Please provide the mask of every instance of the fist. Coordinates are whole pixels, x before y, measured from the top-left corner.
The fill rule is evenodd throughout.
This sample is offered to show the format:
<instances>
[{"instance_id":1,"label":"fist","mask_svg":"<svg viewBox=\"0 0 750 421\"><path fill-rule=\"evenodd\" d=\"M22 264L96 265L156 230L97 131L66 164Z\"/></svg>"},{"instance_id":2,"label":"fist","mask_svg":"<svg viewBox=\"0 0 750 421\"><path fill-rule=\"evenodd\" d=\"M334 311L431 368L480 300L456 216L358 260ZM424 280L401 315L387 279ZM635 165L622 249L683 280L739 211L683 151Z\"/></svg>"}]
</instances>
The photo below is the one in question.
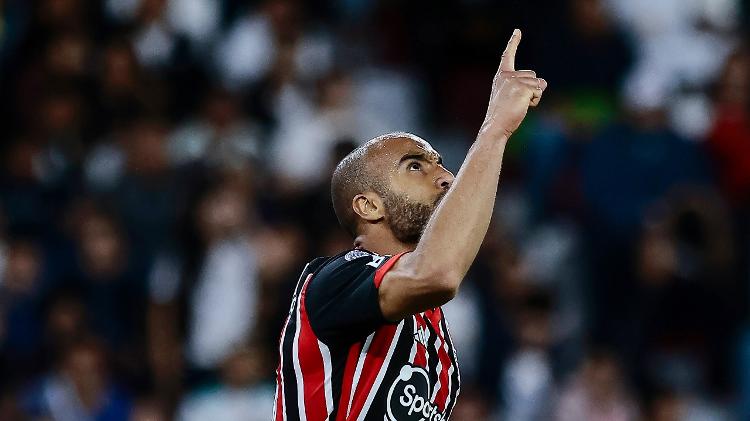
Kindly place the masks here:
<instances>
[{"instance_id":1,"label":"fist","mask_svg":"<svg viewBox=\"0 0 750 421\"><path fill-rule=\"evenodd\" d=\"M509 137L518 128L525 117L530 106L534 107L538 105L548 82L541 78L537 78L536 73L530 70L515 71L515 56L521 37L521 31L516 29L509 41L505 51L502 56L499 68L493 80L491 95L485 120L480 130L480 134L485 134L495 137Z\"/></svg>"}]
</instances>

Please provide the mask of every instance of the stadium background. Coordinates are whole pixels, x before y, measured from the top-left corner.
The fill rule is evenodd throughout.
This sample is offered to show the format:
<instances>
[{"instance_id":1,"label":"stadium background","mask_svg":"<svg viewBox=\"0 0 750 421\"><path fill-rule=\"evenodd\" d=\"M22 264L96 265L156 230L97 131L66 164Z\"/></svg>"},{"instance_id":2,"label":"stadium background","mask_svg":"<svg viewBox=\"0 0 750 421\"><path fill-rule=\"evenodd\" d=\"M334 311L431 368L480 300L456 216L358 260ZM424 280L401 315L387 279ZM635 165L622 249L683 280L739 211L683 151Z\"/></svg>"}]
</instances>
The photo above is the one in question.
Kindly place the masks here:
<instances>
[{"instance_id":1,"label":"stadium background","mask_svg":"<svg viewBox=\"0 0 750 421\"><path fill-rule=\"evenodd\" d=\"M750 57L748 53L748 6L737 0L404 1L348 0L0 0L0 420L270 420L277 337L297 277L306 260L347 248L351 242L338 227L329 202L328 178L334 162L367 138L392 130L409 130L432 142L455 172L483 118L493 73L514 26L524 30L517 67L534 69L551 84L539 109L533 111L508 146L493 226L458 297L446 307L465 382L454 420L750 420L750 333L747 315L750 265Z\"/></svg>"}]
</instances>

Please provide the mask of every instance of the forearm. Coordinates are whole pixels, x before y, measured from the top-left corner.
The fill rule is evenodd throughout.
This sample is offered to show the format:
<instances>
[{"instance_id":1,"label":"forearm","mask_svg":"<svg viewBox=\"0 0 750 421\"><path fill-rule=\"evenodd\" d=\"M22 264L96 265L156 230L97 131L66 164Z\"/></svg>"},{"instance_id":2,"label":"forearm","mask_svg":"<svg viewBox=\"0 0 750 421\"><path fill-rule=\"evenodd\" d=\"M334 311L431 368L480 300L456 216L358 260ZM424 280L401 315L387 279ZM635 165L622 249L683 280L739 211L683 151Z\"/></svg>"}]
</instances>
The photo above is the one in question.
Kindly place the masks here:
<instances>
[{"instance_id":1,"label":"forearm","mask_svg":"<svg viewBox=\"0 0 750 421\"><path fill-rule=\"evenodd\" d=\"M448 283L454 283L456 288L465 275L477 254L485 236L492 216L507 136L493 136L487 133L481 132L470 149L451 187L433 214L412 256L415 266L430 274L444 274Z\"/></svg>"},{"instance_id":2,"label":"forearm","mask_svg":"<svg viewBox=\"0 0 750 421\"><path fill-rule=\"evenodd\" d=\"M515 71L515 53L522 34L519 30L515 30L502 57L498 71L494 78L487 113L481 129L454 181L442 201L434 211L414 251L396 262L392 269L385 274L379 290L380 308L387 320L395 321L414 313L444 304L454 296L462 280L477 254L489 226L493 210L505 146L511 133L517 129L525 117L529 107L538 105L547 83L532 71Z\"/></svg>"}]
</instances>

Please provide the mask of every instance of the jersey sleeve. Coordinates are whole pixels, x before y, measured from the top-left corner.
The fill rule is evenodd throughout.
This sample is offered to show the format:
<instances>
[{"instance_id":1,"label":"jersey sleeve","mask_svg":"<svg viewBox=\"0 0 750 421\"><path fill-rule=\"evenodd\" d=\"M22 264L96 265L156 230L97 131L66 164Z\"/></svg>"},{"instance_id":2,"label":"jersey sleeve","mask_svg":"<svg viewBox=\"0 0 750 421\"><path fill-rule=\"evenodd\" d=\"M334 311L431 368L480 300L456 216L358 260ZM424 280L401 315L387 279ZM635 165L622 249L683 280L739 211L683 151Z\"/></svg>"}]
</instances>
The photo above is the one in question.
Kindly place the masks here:
<instances>
[{"instance_id":1,"label":"jersey sleeve","mask_svg":"<svg viewBox=\"0 0 750 421\"><path fill-rule=\"evenodd\" d=\"M334 259L318 271L310 281L304 296L305 306L312 328L318 338L327 343L338 342L354 342L364 338L380 326L390 323L383 316L379 304L378 289L385 274L404 253L392 256L383 256L359 250L353 250Z\"/></svg>"}]
</instances>

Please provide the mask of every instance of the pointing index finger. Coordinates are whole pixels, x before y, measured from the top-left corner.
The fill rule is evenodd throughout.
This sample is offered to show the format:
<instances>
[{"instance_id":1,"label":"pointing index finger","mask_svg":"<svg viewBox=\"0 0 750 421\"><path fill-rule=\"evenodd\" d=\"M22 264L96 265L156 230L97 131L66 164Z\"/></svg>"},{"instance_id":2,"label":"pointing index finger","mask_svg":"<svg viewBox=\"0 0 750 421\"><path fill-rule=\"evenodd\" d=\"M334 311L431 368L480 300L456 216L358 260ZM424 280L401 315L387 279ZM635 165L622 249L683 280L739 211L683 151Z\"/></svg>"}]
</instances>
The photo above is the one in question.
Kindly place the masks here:
<instances>
[{"instance_id":1,"label":"pointing index finger","mask_svg":"<svg viewBox=\"0 0 750 421\"><path fill-rule=\"evenodd\" d=\"M520 29L515 29L510 39L504 52L503 52L500 64L500 71L515 71L515 58L516 52L522 36Z\"/></svg>"}]
</instances>

